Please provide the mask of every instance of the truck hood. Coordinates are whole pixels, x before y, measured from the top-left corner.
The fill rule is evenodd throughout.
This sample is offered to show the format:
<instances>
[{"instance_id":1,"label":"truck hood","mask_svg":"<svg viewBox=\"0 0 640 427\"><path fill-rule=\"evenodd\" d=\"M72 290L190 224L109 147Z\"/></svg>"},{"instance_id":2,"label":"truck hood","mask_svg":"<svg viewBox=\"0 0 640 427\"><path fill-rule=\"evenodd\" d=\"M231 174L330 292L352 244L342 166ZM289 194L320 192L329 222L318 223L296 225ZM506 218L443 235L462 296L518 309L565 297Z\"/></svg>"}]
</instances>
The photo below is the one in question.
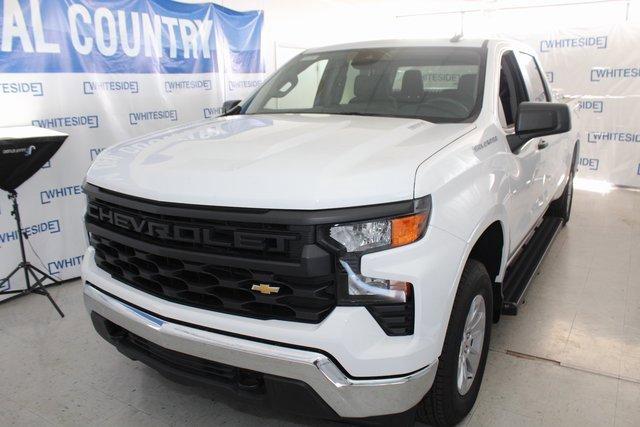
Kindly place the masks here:
<instances>
[{"instance_id":1,"label":"truck hood","mask_svg":"<svg viewBox=\"0 0 640 427\"><path fill-rule=\"evenodd\" d=\"M215 206L284 209L320 209L367 205L413 199L415 174L420 163L448 144L473 129L473 124L437 124L415 119L339 115L298 114L240 115L175 127L121 143L103 151L88 171L87 182L117 192L158 201Z\"/></svg>"}]
</instances>

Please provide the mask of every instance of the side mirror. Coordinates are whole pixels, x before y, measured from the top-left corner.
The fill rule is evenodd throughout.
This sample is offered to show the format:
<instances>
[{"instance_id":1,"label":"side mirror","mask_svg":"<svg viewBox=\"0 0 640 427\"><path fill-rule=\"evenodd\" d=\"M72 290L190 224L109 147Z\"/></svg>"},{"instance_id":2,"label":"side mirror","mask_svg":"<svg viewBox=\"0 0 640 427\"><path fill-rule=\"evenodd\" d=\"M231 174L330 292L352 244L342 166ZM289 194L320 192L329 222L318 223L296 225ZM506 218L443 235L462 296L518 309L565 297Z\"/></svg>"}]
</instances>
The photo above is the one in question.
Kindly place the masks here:
<instances>
[{"instance_id":1,"label":"side mirror","mask_svg":"<svg viewBox=\"0 0 640 427\"><path fill-rule=\"evenodd\" d=\"M241 100L229 100L222 103L222 114L224 115L229 113L234 109L240 104Z\"/></svg>"},{"instance_id":2,"label":"side mirror","mask_svg":"<svg viewBox=\"0 0 640 427\"><path fill-rule=\"evenodd\" d=\"M515 134L509 138L509 144L512 150L515 150L531 139L543 136L558 134L568 132L571 128L571 115L568 105L561 103L545 103L523 102L519 105L516 121Z\"/></svg>"}]
</instances>

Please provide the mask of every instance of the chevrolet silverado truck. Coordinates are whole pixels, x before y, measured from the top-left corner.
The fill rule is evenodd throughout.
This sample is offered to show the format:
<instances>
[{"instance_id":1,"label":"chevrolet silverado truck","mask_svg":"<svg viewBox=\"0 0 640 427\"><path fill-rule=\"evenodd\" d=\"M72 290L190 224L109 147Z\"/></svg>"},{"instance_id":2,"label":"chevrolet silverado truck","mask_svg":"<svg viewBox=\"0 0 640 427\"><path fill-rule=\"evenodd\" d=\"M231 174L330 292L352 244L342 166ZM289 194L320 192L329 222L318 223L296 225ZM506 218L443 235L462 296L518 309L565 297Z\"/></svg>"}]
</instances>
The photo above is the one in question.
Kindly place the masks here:
<instances>
[{"instance_id":1,"label":"chevrolet silverado truck","mask_svg":"<svg viewBox=\"0 0 640 427\"><path fill-rule=\"evenodd\" d=\"M101 153L88 172L84 188L87 196L86 225L90 242L82 267L85 303L97 332L126 356L145 363L171 379L203 387L221 388L236 396L309 417L386 425L411 425L417 420L437 425L454 425L470 412L480 388L487 357L492 325L504 314L516 314L532 278L555 235L569 219L579 140L571 125L571 111L566 104L554 103L537 57L528 47L507 41L453 39L449 41L384 41L349 44L306 50L278 70L246 100L225 102L225 114L212 120L182 125L117 144Z\"/></svg>"}]
</instances>

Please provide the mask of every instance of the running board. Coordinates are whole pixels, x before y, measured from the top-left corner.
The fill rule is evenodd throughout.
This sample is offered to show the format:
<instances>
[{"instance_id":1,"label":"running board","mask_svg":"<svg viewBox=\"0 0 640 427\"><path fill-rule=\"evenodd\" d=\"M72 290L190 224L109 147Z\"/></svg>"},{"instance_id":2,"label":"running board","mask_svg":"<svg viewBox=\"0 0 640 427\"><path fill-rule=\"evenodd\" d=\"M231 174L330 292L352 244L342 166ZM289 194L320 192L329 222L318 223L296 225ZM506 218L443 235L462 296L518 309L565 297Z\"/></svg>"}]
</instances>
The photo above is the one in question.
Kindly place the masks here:
<instances>
[{"instance_id":1,"label":"running board","mask_svg":"<svg viewBox=\"0 0 640 427\"><path fill-rule=\"evenodd\" d=\"M502 286L503 292L503 297L502 314L509 315L517 315L518 307L524 303L524 299L526 292L542 261L562 226L562 219L557 217L546 217L539 226L530 240L524 247L521 253L507 269Z\"/></svg>"}]
</instances>

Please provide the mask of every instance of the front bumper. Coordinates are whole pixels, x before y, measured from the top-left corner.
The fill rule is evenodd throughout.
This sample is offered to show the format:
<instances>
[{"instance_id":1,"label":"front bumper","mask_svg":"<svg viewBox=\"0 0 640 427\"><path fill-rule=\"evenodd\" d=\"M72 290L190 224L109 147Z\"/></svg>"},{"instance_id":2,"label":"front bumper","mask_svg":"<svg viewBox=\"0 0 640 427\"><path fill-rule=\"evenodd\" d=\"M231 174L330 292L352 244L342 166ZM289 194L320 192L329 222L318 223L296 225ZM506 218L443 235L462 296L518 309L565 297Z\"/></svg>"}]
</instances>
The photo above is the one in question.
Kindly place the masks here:
<instances>
[{"instance_id":1,"label":"front bumper","mask_svg":"<svg viewBox=\"0 0 640 427\"><path fill-rule=\"evenodd\" d=\"M130 305L103 292L89 283L84 288L85 305L90 313L95 313L124 329L163 348L204 359L273 376L301 381L310 387L340 418L365 418L406 412L416 405L432 385L437 368L437 362L415 372L403 376L359 379L347 376L329 356L318 352L282 346L272 343L260 342L209 330L197 326L160 317L149 312Z\"/></svg>"}]
</instances>

